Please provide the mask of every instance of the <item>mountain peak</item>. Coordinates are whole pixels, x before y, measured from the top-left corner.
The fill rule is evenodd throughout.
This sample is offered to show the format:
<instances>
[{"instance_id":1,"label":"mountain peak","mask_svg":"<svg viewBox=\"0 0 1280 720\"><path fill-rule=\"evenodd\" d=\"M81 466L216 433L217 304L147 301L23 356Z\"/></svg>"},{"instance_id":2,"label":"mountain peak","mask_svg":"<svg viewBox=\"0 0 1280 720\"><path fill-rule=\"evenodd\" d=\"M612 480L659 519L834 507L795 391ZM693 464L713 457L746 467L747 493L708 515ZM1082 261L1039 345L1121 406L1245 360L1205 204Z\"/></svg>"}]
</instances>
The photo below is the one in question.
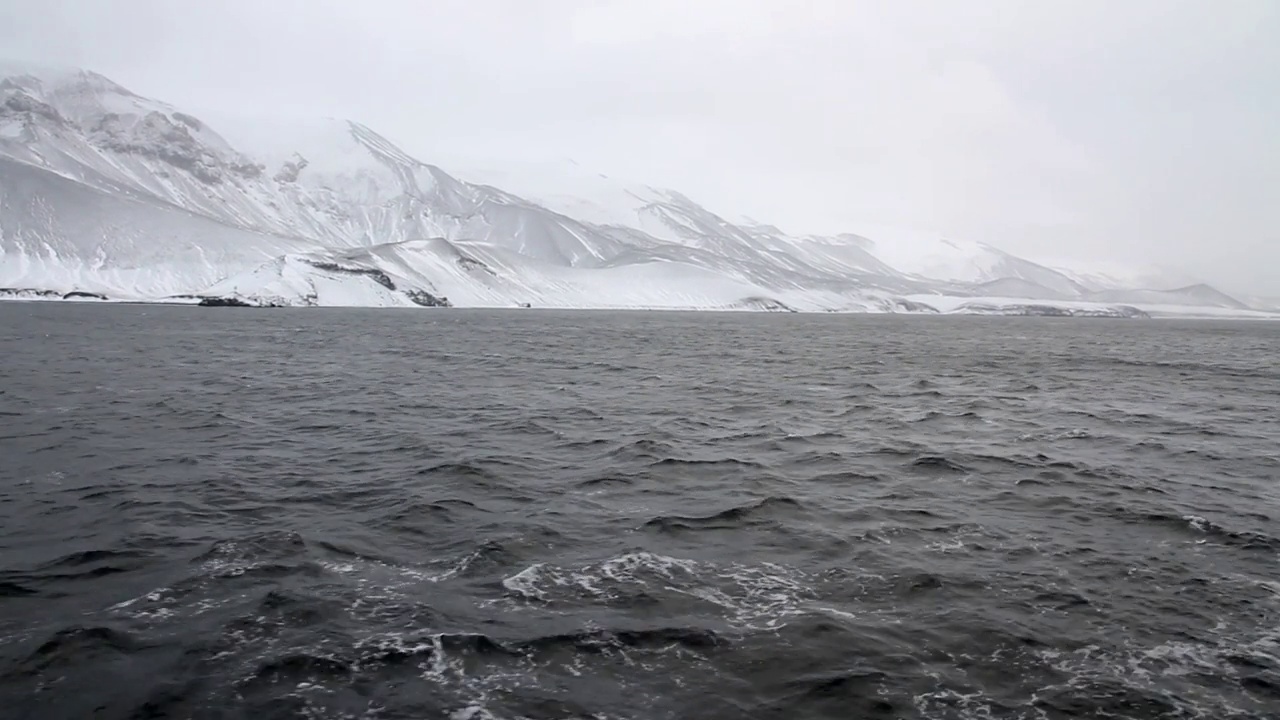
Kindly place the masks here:
<instances>
[{"instance_id":1,"label":"mountain peak","mask_svg":"<svg viewBox=\"0 0 1280 720\"><path fill-rule=\"evenodd\" d=\"M105 76L91 70L71 67L44 65L6 60L0 60L0 87L21 87L42 95L46 93L80 93L102 95L113 95L136 98L140 96Z\"/></svg>"}]
</instances>

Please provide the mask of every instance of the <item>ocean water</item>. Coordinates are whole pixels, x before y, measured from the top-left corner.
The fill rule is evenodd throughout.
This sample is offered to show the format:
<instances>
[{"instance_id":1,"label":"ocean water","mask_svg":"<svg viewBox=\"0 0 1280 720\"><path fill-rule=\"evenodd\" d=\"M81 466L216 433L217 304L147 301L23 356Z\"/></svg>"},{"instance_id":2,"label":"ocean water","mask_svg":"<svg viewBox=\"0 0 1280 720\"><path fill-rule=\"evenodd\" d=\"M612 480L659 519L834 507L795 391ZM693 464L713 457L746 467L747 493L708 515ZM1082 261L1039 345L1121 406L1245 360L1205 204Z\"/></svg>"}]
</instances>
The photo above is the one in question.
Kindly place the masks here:
<instances>
[{"instance_id":1,"label":"ocean water","mask_svg":"<svg viewBox=\"0 0 1280 720\"><path fill-rule=\"evenodd\" d=\"M421 310L256 310L0 303L0 716L7 718L597 718L1277 718L1280 705L1280 324L875 316Z\"/></svg>"}]
</instances>

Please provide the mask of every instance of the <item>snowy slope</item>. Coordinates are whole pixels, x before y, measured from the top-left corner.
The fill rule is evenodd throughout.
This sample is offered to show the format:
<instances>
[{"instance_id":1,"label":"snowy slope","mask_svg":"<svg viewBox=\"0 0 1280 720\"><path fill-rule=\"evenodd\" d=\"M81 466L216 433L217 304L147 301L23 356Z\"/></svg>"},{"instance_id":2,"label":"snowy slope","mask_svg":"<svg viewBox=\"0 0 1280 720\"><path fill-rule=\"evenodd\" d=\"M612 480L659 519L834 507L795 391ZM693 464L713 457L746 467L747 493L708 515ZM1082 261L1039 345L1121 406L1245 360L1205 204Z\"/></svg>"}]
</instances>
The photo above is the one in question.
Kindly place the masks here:
<instances>
[{"instance_id":1,"label":"snowy slope","mask_svg":"<svg viewBox=\"0 0 1280 720\"><path fill-rule=\"evenodd\" d=\"M892 266L912 275L933 280L959 283L980 284L1005 279L1015 279L1031 283L1066 297L1077 297L1087 290L1081 284L1061 272L1013 255L981 242L952 239L937 234L882 228L874 242L872 252Z\"/></svg>"},{"instance_id":2,"label":"snowy slope","mask_svg":"<svg viewBox=\"0 0 1280 720\"><path fill-rule=\"evenodd\" d=\"M366 127L341 120L281 128L274 152L242 153L198 119L163 104L134 97L128 91L94 75L83 73L44 79L22 76L3 80L5 123L24 128L20 136L0 139L0 154L111 193L127 193L164 202L228 225L267 234L296 237L331 246L355 246L428 237L490 236L502 239L533 255L575 264L599 259L612 245L607 238L589 238L580 224L496 189L465 184L433 166L418 162Z\"/></svg>"},{"instance_id":3,"label":"snowy slope","mask_svg":"<svg viewBox=\"0 0 1280 720\"><path fill-rule=\"evenodd\" d=\"M1154 263L1145 267L1113 262L1095 261L1087 263L1059 259L1041 262L1074 280L1090 292L1133 289L1170 290L1201 284L1200 280L1189 274Z\"/></svg>"},{"instance_id":4,"label":"snowy slope","mask_svg":"<svg viewBox=\"0 0 1280 720\"><path fill-rule=\"evenodd\" d=\"M150 198L108 192L20 163L0 158L0 287L95 292L130 299L189 293L206 286L229 274L251 268L275 255L312 246L295 239L267 235L229 226Z\"/></svg>"},{"instance_id":5,"label":"snowy slope","mask_svg":"<svg viewBox=\"0 0 1280 720\"><path fill-rule=\"evenodd\" d=\"M0 295L38 297L83 290L125 300L198 295L254 304L294 305L620 307L783 310L932 311L927 298L1006 297L1040 302L1199 303L1238 310L1244 306L1208 287L1134 296L1131 288L1092 283L985 245L908 232L799 238L767 224L731 221L678 192L619 180L566 163L422 162L364 124L334 119L272 121L201 117L134 93L94 72L0 66L0 291Z\"/></svg>"},{"instance_id":6,"label":"snowy slope","mask_svg":"<svg viewBox=\"0 0 1280 720\"><path fill-rule=\"evenodd\" d=\"M1280 314L1280 297L1246 296L1241 300L1251 308L1262 311Z\"/></svg>"},{"instance_id":7,"label":"snowy slope","mask_svg":"<svg viewBox=\"0 0 1280 720\"><path fill-rule=\"evenodd\" d=\"M1147 318L1153 315L1147 311L1133 306L1079 301L1053 302L1042 302L1026 299L994 297L908 296L907 301L928 304L942 314L1004 316L1063 317L1134 318Z\"/></svg>"},{"instance_id":8,"label":"snowy slope","mask_svg":"<svg viewBox=\"0 0 1280 720\"><path fill-rule=\"evenodd\" d=\"M1100 291L1089 294L1089 299L1100 302L1111 302L1165 306L1208 307L1239 310L1250 310L1248 305L1204 283L1191 286L1169 290L1137 290L1117 289Z\"/></svg>"},{"instance_id":9,"label":"snowy slope","mask_svg":"<svg viewBox=\"0 0 1280 720\"><path fill-rule=\"evenodd\" d=\"M973 292L979 296L1029 299L1051 301L1071 300L1078 295L1060 291L1017 277L1001 277L1001 278L977 284L973 288Z\"/></svg>"},{"instance_id":10,"label":"snowy slope","mask_svg":"<svg viewBox=\"0 0 1280 720\"><path fill-rule=\"evenodd\" d=\"M622 180L603 173L589 171L571 159L539 162L504 158L477 158L445 151L432 156L433 161L446 168L457 177L471 183L503 189L555 212L595 225L639 228L644 223L640 209L660 198L660 191L642 183ZM665 240L660 233L655 233L655 237Z\"/></svg>"},{"instance_id":11,"label":"snowy slope","mask_svg":"<svg viewBox=\"0 0 1280 720\"><path fill-rule=\"evenodd\" d=\"M495 245L451 242L439 239L388 244L341 252L321 252L275 258L254 269L226 279L207 290L205 294L255 305L308 306L374 306L379 307L447 304L451 306L486 307L700 309L748 309L752 304L786 306L783 302L769 295L770 291L694 265L663 262L631 263L610 268L588 269L532 261Z\"/></svg>"}]
</instances>

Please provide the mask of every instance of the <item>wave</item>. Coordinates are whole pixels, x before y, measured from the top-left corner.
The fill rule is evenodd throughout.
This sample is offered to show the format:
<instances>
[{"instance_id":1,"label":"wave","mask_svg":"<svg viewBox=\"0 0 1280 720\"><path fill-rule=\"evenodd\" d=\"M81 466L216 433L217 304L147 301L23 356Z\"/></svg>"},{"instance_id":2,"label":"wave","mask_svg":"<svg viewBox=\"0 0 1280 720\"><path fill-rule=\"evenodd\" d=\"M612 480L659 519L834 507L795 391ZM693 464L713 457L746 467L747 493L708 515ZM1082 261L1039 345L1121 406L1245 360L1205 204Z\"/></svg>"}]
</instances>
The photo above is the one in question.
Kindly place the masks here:
<instances>
[{"instance_id":1,"label":"wave","mask_svg":"<svg viewBox=\"0 0 1280 720\"><path fill-rule=\"evenodd\" d=\"M911 467L927 472L953 473L964 474L972 473L973 469L943 456L923 456L912 461Z\"/></svg>"},{"instance_id":2,"label":"wave","mask_svg":"<svg viewBox=\"0 0 1280 720\"><path fill-rule=\"evenodd\" d=\"M60 581L82 582L139 570L146 566L149 558L153 557L152 553L133 550L89 550L74 552L41 564L30 570L11 570L0 572L0 596L19 597L39 594L54 595L62 594L38 590L33 587Z\"/></svg>"},{"instance_id":3,"label":"wave","mask_svg":"<svg viewBox=\"0 0 1280 720\"><path fill-rule=\"evenodd\" d=\"M932 410L926 412L922 416L906 421L910 424L916 424L927 423L939 420L965 420L970 419L977 420L981 420L982 416L975 412L971 411L967 411L956 413L950 413Z\"/></svg>"},{"instance_id":4,"label":"wave","mask_svg":"<svg viewBox=\"0 0 1280 720\"><path fill-rule=\"evenodd\" d=\"M194 562L204 563L215 566L241 560L274 559L297 556L306 550L307 544L302 535L296 531L272 530L235 538L226 538L215 541L205 552L194 558Z\"/></svg>"},{"instance_id":5,"label":"wave","mask_svg":"<svg viewBox=\"0 0 1280 720\"><path fill-rule=\"evenodd\" d=\"M648 439L647 438L633 441L615 449L609 453L609 457L622 460L663 460L678 454L678 449L670 443L664 441Z\"/></svg>"},{"instance_id":6,"label":"wave","mask_svg":"<svg viewBox=\"0 0 1280 720\"><path fill-rule=\"evenodd\" d=\"M441 476L453 478L486 482L499 482L503 479L492 471L479 465L467 462L448 462L419 470L416 474L420 476Z\"/></svg>"},{"instance_id":7,"label":"wave","mask_svg":"<svg viewBox=\"0 0 1280 720\"><path fill-rule=\"evenodd\" d=\"M566 650L596 654L607 648L642 648L667 650L676 647L703 650L728 645L729 641L713 631L695 627L661 626L630 628L600 628L563 633L496 639L483 633L461 632L448 632L381 636L364 640L356 644L359 666L371 663L404 663L447 654L459 654L496 658L519 658L534 654Z\"/></svg>"},{"instance_id":8,"label":"wave","mask_svg":"<svg viewBox=\"0 0 1280 720\"><path fill-rule=\"evenodd\" d=\"M766 469L767 466L760 462L735 458L709 459L688 459L667 457L657 460L648 466L652 468L673 468L686 467L709 468Z\"/></svg>"},{"instance_id":9,"label":"wave","mask_svg":"<svg viewBox=\"0 0 1280 720\"><path fill-rule=\"evenodd\" d=\"M1280 552L1280 538L1254 531L1232 530L1199 515L1187 514L1181 515L1159 512L1145 512L1120 507L1108 510L1108 515L1133 523L1160 526L1184 532L1193 538L1197 537L1242 550L1276 552Z\"/></svg>"},{"instance_id":10,"label":"wave","mask_svg":"<svg viewBox=\"0 0 1280 720\"><path fill-rule=\"evenodd\" d=\"M97 549L70 553L40 566L39 570L47 570L59 568L78 567L89 564L127 560L145 559L152 556L152 553L130 550L107 550Z\"/></svg>"},{"instance_id":11,"label":"wave","mask_svg":"<svg viewBox=\"0 0 1280 720\"><path fill-rule=\"evenodd\" d=\"M875 687L889 677L885 672L866 669L851 669L847 670L805 675L786 681L786 686L799 691L798 695L829 697L835 695L853 695L876 694L866 692L868 688Z\"/></svg>"},{"instance_id":12,"label":"wave","mask_svg":"<svg viewBox=\"0 0 1280 720\"><path fill-rule=\"evenodd\" d=\"M356 662L359 667L366 667L372 664L393 664L416 663L424 659L439 658L447 654L464 654L473 656L506 657L517 657L521 654L515 649L497 641L482 633L456 632L437 632L433 633L414 633L382 635L364 639L355 644Z\"/></svg>"},{"instance_id":13,"label":"wave","mask_svg":"<svg viewBox=\"0 0 1280 720\"><path fill-rule=\"evenodd\" d=\"M271 618L285 627L296 628L315 627L334 620L342 615L340 605L331 599L280 589L271 589L258 600L255 611L261 618Z\"/></svg>"},{"instance_id":14,"label":"wave","mask_svg":"<svg viewBox=\"0 0 1280 720\"><path fill-rule=\"evenodd\" d=\"M576 483L576 487L584 489L611 486L628 486L633 485L642 480L642 478L630 477L619 473L615 473L610 475L583 480Z\"/></svg>"},{"instance_id":15,"label":"wave","mask_svg":"<svg viewBox=\"0 0 1280 720\"><path fill-rule=\"evenodd\" d=\"M539 652L569 648L577 651L596 652L608 647L667 649L676 646L692 649L704 650L728 644L727 640L712 631L693 627L654 627L634 629L599 629L536 637L516 642L514 646L525 651Z\"/></svg>"},{"instance_id":16,"label":"wave","mask_svg":"<svg viewBox=\"0 0 1280 720\"><path fill-rule=\"evenodd\" d=\"M643 607L675 601L692 602L738 629L777 628L786 625L788 618L801 613L801 607L812 595L816 579L796 569L772 563L752 565L736 563L718 564L678 558L647 552L633 552L577 567L565 567L542 562L533 564L502 580L503 587L513 599L543 607L554 607L601 603L622 608Z\"/></svg>"},{"instance_id":17,"label":"wave","mask_svg":"<svg viewBox=\"0 0 1280 720\"><path fill-rule=\"evenodd\" d=\"M478 511L478 506L468 501L447 499L435 501L428 501L415 499L406 502L402 501L391 510L380 515L372 524L397 532L404 532L419 535L425 534L430 535L437 531L440 523L464 522L463 516Z\"/></svg>"},{"instance_id":18,"label":"wave","mask_svg":"<svg viewBox=\"0 0 1280 720\"><path fill-rule=\"evenodd\" d=\"M1121 366L1158 370L1163 372L1177 371L1189 376L1205 376L1220 375L1229 377L1270 380L1280 380L1280 375L1270 366L1249 367L1216 363L1208 363L1181 361L1162 361L1140 360L1129 358L1110 358L1103 362Z\"/></svg>"},{"instance_id":19,"label":"wave","mask_svg":"<svg viewBox=\"0 0 1280 720\"><path fill-rule=\"evenodd\" d=\"M39 591L9 580L0 580L0 597L16 598L40 595Z\"/></svg>"},{"instance_id":20,"label":"wave","mask_svg":"<svg viewBox=\"0 0 1280 720\"><path fill-rule=\"evenodd\" d=\"M106 626L70 626L56 632L25 658L18 663L13 672L26 675L41 674L62 666L83 662L90 658L99 658L103 655L125 657L145 649L148 645L132 634Z\"/></svg>"},{"instance_id":21,"label":"wave","mask_svg":"<svg viewBox=\"0 0 1280 720\"><path fill-rule=\"evenodd\" d=\"M803 509L803 504L792 498L784 496L772 496L749 504L729 508L710 515L698 516L665 515L655 517L645 522L643 527L668 532L683 530L713 530L738 529L757 522L768 522L774 520L777 513Z\"/></svg>"}]
</instances>

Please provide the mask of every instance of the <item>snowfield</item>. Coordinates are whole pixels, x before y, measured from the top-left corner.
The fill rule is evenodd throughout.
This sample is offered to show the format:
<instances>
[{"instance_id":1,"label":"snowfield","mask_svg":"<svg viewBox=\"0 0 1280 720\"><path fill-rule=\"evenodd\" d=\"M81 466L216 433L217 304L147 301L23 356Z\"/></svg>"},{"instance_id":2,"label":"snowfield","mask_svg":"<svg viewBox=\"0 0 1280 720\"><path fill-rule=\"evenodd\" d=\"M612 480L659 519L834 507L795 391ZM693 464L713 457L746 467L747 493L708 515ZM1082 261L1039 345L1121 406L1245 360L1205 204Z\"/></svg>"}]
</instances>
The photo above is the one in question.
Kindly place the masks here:
<instances>
[{"instance_id":1,"label":"snowfield","mask_svg":"<svg viewBox=\"0 0 1280 720\"><path fill-rule=\"evenodd\" d=\"M205 120L156 100L144 98L93 72L0 65L0 299L126 300L282 306L623 308L787 311L1273 317L1204 284L1151 272L1048 267L981 243L887 228L861 235L795 236L763 223L730 221L682 194L586 171L574 162L539 163L442 157L424 163L363 124L340 120ZM1120 276L1144 279L1144 285L1124 284Z\"/></svg>"}]
</instances>

